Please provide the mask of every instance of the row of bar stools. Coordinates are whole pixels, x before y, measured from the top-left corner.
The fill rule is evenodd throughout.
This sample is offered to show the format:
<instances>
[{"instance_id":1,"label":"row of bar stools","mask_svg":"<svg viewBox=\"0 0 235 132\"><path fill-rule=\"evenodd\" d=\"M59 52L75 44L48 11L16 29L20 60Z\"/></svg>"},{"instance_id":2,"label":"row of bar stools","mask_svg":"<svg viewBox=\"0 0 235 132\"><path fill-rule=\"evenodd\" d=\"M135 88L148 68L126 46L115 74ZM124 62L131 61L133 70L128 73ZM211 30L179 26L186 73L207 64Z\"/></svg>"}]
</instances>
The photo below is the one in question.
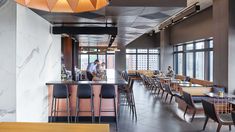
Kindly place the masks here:
<instances>
[{"instance_id":1,"label":"row of bar stools","mask_svg":"<svg viewBox=\"0 0 235 132\"><path fill-rule=\"evenodd\" d=\"M92 122L95 122L94 109L94 96L93 91L91 85L87 84L81 84L79 85L78 86L76 100L76 114L75 121L76 123L79 118L79 112L91 112ZM101 86L100 97L99 118L99 124L101 121L101 113L104 112L114 112L115 114L116 123L116 127L118 130L118 120L116 104L116 95L115 86L110 84L104 84ZM64 112L62 111L58 111L57 108L57 99L66 99L66 107L68 119L68 122L70 122L70 115L69 96L70 98L69 90L67 85L59 84L58 85L54 85L53 91L53 95L51 111L51 116L55 115L56 112ZM113 103L114 109L113 111L103 111L102 108L102 99L113 99ZM81 111L80 108L80 100L82 99L90 99L90 104L91 110L89 111Z\"/></svg>"},{"instance_id":2,"label":"row of bar stools","mask_svg":"<svg viewBox=\"0 0 235 132\"><path fill-rule=\"evenodd\" d=\"M101 113L104 112L114 112L115 116L116 124L116 129L118 129L118 118L116 104L116 97L115 86L110 84L105 84L101 86L100 97L100 101L99 116L99 124L101 121L101 116L102 118ZM103 111L102 108L102 99L113 99L113 103L114 109L113 111L107 111L109 110Z\"/></svg>"},{"instance_id":3,"label":"row of bar stools","mask_svg":"<svg viewBox=\"0 0 235 132\"><path fill-rule=\"evenodd\" d=\"M53 122L54 121L54 117L55 117L57 113L58 116L58 112L66 112L67 110L67 119L69 124L70 120L70 102L69 95L70 97L68 86L66 85L60 84L56 84L58 85L54 85L53 90L52 102L51 111L51 121L49 122ZM57 103L57 99L58 101L62 99L66 99L66 111L58 111Z\"/></svg>"},{"instance_id":4,"label":"row of bar stools","mask_svg":"<svg viewBox=\"0 0 235 132\"><path fill-rule=\"evenodd\" d=\"M77 93L76 108L76 113L75 122L77 122L77 118L79 118L79 112L91 112L92 123L96 122L95 121L94 116L94 96L93 91L91 85L87 84L81 84L79 85L78 86ZM92 110L88 111L81 111L80 108L80 99L90 99L90 109Z\"/></svg>"}]
</instances>

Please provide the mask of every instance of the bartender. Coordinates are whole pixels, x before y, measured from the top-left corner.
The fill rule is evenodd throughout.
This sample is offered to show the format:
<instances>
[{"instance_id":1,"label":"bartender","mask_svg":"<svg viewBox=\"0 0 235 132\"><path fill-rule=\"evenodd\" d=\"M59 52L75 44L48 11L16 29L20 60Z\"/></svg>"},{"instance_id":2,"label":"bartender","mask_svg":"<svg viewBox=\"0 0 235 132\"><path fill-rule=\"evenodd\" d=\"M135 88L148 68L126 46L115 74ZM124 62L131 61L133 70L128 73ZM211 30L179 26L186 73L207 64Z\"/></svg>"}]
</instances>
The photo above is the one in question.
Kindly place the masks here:
<instances>
[{"instance_id":1,"label":"bartender","mask_svg":"<svg viewBox=\"0 0 235 132\"><path fill-rule=\"evenodd\" d=\"M94 76L96 75L96 68L98 63L99 65L99 60L95 60L94 62L88 64L87 68L87 72L85 73L87 73L87 77L89 81L92 81Z\"/></svg>"}]
</instances>

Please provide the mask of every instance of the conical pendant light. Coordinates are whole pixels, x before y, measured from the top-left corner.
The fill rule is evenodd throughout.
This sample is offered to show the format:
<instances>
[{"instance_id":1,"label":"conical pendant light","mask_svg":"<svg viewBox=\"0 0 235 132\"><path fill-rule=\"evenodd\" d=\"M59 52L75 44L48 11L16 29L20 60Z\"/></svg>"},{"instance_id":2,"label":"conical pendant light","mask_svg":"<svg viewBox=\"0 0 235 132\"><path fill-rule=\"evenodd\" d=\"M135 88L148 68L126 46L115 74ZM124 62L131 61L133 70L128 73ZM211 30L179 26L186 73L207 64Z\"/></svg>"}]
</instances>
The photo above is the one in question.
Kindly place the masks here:
<instances>
[{"instance_id":1,"label":"conical pendant light","mask_svg":"<svg viewBox=\"0 0 235 132\"><path fill-rule=\"evenodd\" d=\"M27 7L50 12L54 12L69 13L76 13L90 11L94 11L104 7L108 5L110 0L15 0L17 3Z\"/></svg>"}]
</instances>

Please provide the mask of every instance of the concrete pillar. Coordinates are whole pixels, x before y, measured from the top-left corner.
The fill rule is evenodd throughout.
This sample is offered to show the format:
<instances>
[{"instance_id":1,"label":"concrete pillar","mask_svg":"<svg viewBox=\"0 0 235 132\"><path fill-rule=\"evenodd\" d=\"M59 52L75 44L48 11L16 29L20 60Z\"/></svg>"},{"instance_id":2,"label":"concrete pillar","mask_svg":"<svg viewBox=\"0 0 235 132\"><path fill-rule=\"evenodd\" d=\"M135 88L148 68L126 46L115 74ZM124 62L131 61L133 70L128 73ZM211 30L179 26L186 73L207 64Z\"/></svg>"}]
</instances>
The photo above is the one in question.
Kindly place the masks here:
<instances>
[{"instance_id":1,"label":"concrete pillar","mask_svg":"<svg viewBox=\"0 0 235 132\"><path fill-rule=\"evenodd\" d=\"M170 45L170 30L168 27L167 29L161 30L160 33L160 50L161 48L160 53L160 67L161 71L166 72L167 70L167 68L169 65L173 67L173 45Z\"/></svg>"},{"instance_id":2,"label":"concrete pillar","mask_svg":"<svg viewBox=\"0 0 235 132\"><path fill-rule=\"evenodd\" d=\"M234 53L235 47L235 1L233 0L214 0L213 3L213 24L214 32L213 36L214 42L214 82L215 84L225 86L227 89L229 93L234 93L235 87L235 80L234 82L235 76L235 51Z\"/></svg>"},{"instance_id":3,"label":"concrete pillar","mask_svg":"<svg viewBox=\"0 0 235 132\"><path fill-rule=\"evenodd\" d=\"M117 47L121 50L117 52L115 52L115 69L119 72L125 70L126 70L126 56L125 51L126 53L125 49L126 50L125 46L121 45Z\"/></svg>"}]
</instances>

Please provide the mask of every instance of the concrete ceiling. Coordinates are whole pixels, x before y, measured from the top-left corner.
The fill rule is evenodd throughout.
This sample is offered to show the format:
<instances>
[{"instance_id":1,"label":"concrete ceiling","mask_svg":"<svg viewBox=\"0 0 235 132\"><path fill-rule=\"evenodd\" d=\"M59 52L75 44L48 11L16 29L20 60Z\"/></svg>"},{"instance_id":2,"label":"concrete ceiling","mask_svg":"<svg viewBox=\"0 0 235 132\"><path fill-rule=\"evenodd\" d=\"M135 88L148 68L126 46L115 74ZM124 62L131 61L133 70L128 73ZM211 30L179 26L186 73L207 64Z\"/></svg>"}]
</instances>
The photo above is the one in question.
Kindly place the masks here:
<instances>
[{"instance_id":1,"label":"concrete ceiling","mask_svg":"<svg viewBox=\"0 0 235 132\"><path fill-rule=\"evenodd\" d=\"M109 6L97 11L93 12L77 13L78 14L53 13L45 12L37 10L32 10L47 20L52 23L81 23L73 26L107 26L103 23L113 23L113 25L106 25L109 26L118 26L118 34L114 42L113 46L122 45L126 45L128 44L143 34L152 30L163 21L177 12L187 5L187 0L112 0ZM109 35L78 35L74 37L76 37L79 41L81 46L107 46L109 41Z\"/></svg>"}]
</instances>

